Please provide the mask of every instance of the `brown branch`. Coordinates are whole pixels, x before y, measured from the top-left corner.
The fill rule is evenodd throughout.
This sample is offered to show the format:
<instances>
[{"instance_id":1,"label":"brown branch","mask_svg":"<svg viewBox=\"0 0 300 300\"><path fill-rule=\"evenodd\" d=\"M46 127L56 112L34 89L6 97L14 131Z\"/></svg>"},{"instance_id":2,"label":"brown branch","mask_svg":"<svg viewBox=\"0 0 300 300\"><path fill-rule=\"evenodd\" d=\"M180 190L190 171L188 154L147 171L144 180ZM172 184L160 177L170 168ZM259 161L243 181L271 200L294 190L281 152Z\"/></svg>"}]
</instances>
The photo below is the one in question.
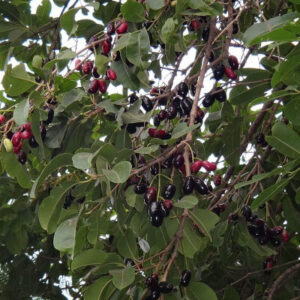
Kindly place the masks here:
<instances>
[{"instance_id":1,"label":"brown branch","mask_svg":"<svg viewBox=\"0 0 300 300\"><path fill-rule=\"evenodd\" d=\"M282 285L292 277L294 276L294 274L300 271L300 264L296 264L298 265L293 266L282 273L276 280L272 285L269 291L269 293L267 299L268 300L272 300L274 295L275 295L275 292L282 287Z\"/></svg>"}]
</instances>

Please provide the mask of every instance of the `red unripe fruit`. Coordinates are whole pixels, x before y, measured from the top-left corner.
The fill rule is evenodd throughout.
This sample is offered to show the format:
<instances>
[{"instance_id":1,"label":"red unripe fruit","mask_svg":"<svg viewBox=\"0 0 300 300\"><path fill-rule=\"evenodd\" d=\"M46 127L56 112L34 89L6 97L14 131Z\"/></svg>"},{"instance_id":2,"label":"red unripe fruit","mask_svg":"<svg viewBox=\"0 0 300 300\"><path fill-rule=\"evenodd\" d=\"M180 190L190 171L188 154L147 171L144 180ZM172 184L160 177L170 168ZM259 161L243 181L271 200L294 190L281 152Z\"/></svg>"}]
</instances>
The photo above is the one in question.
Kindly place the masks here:
<instances>
[{"instance_id":1,"label":"red unripe fruit","mask_svg":"<svg viewBox=\"0 0 300 300\"><path fill-rule=\"evenodd\" d=\"M270 261L269 260L266 264L266 268L267 270L271 270L273 266L273 263Z\"/></svg>"},{"instance_id":2,"label":"red unripe fruit","mask_svg":"<svg viewBox=\"0 0 300 300\"><path fill-rule=\"evenodd\" d=\"M165 130L161 130L161 129L157 131L157 137L162 139L166 134L166 131Z\"/></svg>"},{"instance_id":3,"label":"red unripe fruit","mask_svg":"<svg viewBox=\"0 0 300 300\"><path fill-rule=\"evenodd\" d=\"M194 31L196 31L200 29L200 22L197 20L192 20L191 23L191 27L192 27Z\"/></svg>"},{"instance_id":4,"label":"red unripe fruit","mask_svg":"<svg viewBox=\"0 0 300 300\"><path fill-rule=\"evenodd\" d=\"M156 96L160 93L159 92L158 88L152 88L150 92L150 95L152 96Z\"/></svg>"},{"instance_id":5,"label":"red unripe fruit","mask_svg":"<svg viewBox=\"0 0 300 300\"><path fill-rule=\"evenodd\" d=\"M82 68L81 60L79 59L78 58L75 62L75 66L76 70L80 71Z\"/></svg>"},{"instance_id":6,"label":"red unripe fruit","mask_svg":"<svg viewBox=\"0 0 300 300\"><path fill-rule=\"evenodd\" d=\"M106 92L107 88L106 82L103 80L98 80L98 85L99 91L103 94Z\"/></svg>"},{"instance_id":7,"label":"red unripe fruit","mask_svg":"<svg viewBox=\"0 0 300 300\"><path fill-rule=\"evenodd\" d=\"M217 206L219 207L221 212L224 212L226 210L227 204L226 203L222 203Z\"/></svg>"},{"instance_id":8,"label":"red unripe fruit","mask_svg":"<svg viewBox=\"0 0 300 300\"><path fill-rule=\"evenodd\" d=\"M102 54L105 55L106 55L110 52L111 48L111 44L110 42L105 40L104 42L103 40L102 47Z\"/></svg>"},{"instance_id":9,"label":"red unripe fruit","mask_svg":"<svg viewBox=\"0 0 300 300\"><path fill-rule=\"evenodd\" d=\"M15 146L16 146L20 144L21 140L21 133L19 132L15 132L17 133L14 133L11 140L14 147Z\"/></svg>"},{"instance_id":10,"label":"red unripe fruit","mask_svg":"<svg viewBox=\"0 0 300 300\"><path fill-rule=\"evenodd\" d=\"M85 74L90 74L92 70L93 66L92 62L88 61L89 62L85 62L82 67L82 72Z\"/></svg>"},{"instance_id":11,"label":"red unripe fruit","mask_svg":"<svg viewBox=\"0 0 300 300\"><path fill-rule=\"evenodd\" d=\"M184 164L180 166L179 169L185 176L186 174L186 169Z\"/></svg>"},{"instance_id":12,"label":"red unripe fruit","mask_svg":"<svg viewBox=\"0 0 300 300\"><path fill-rule=\"evenodd\" d=\"M93 80L89 83L89 87L88 92L92 94L94 94L98 91L99 85L98 86L98 81L99 80L95 79Z\"/></svg>"},{"instance_id":13,"label":"red unripe fruit","mask_svg":"<svg viewBox=\"0 0 300 300\"><path fill-rule=\"evenodd\" d=\"M221 184L221 178L220 174L216 174L215 178L214 179L214 183L217 187L218 186Z\"/></svg>"},{"instance_id":14,"label":"red unripe fruit","mask_svg":"<svg viewBox=\"0 0 300 300\"><path fill-rule=\"evenodd\" d=\"M128 27L127 23L125 22L124 22L120 24L116 30L116 31L118 34L122 34L126 32Z\"/></svg>"},{"instance_id":15,"label":"red unripe fruit","mask_svg":"<svg viewBox=\"0 0 300 300\"><path fill-rule=\"evenodd\" d=\"M237 57L232 55L233 56L229 56L228 59L229 65L230 65L232 70L237 70L239 67L239 63Z\"/></svg>"},{"instance_id":16,"label":"red unripe fruit","mask_svg":"<svg viewBox=\"0 0 300 300\"><path fill-rule=\"evenodd\" d=\"M24 130L21 134L21 138L24 139L30 139L32 137L32 133L31 130Z\"/></svg>"},{"instance_id":17,"label":"red unripe fruit","mask_svg":"<svg viewBox=\"0 0 300 300\"><path fill-rule=\"evenodd\" d=\"M202 161L202 166L208 171L212 171L216 170L216 164L208 162L209 161Z\"/></svg>"},{"instance_id":18,"label":"red unripe fruit","mask_svg":"<svg viewBox=\"0 0 300 300\"><path fill-rule=\"evenodd\" d=\"M107 71L107 77L111 80L116 80L117 79L117 75L114 70L110 69Z\"/></svg>"},{"instance_id":19,"label":"red unripe fruit","mask_svg":"<svg viewBox=\"0 0 300 300\"><path fill-rule=\"evenodd\" d=\"M149 136L152 137L156 137L156 135L157 129L155 128L149 128L148 131Z\"/></svg>"},{"instance_id":20,"label":"red unripe fruit","mask_svg":"<svg viewBox=\"0 0 300 300\"><path fill-rule=\"evenodd\" d=\"M173 206L173 202L171 200L167 199L165 199L163 203L164 208L167 210L171 210Z\"/></svg>"},{"instance_id":21,"label":"red unripe fruit","mask_svg":"<svg viewBox=\"0 0 300 300\"><path fill-rule=\"evenodd\" d=\"M31 131L31 124L30 123L27 123L23 124L23 126L24 130Z\"/></svg>"},{"instance_id":22,"label":"red unripe fruit","mask_svg":"<svg viewBox=\"0 0 300 300\"><path fill-rule=\"evenodd\" d=\"M19 143L19 144L13 147L13 151L16 155L17 154L21 151L22 147L22 142Z\"/></svg>"},{"instance_id":23,"label":"red unripe fruit","mask_svg":"<svg viewBox=\"0 0 300 300\"><path fill-rule=\"evenodd\" d=\"M202 165L202 161L198 160L196 160L195 162L194 160L194 164L193 162L190 168L192 173L197 173L200 169Z\"/></svg>"},{"instance_id":24,"label":"red unripe fruit","mask_svg":"<svg viewBox=\"0 0 300 300\"><path fill-rule=\"evenodd\" d=\"M288 243L290 239L290 237L289 233L285 230L283 230L282 233L282 239L284 243Z\"/></svg>"},{"instance_id":25,"label":"red unripe fruit","mask_svg":"<svg viewBox=\"0 0 300 300\"><path fill-rule=\"evenodd\" d=\"M237 79L237 76L235 72L229 67L225 67L225 72L226 76L230 79L234 79L233 80Z\"/></svg>"},{"instance_id":26,"label":"red unripe fruit","mask_svg":"<svg viewBox=\"0 0 300 300\"><path fill-rule=\"evenodd\" d=\"M0 124L1 124L5 123L6 119L4 115L1 114L0 117Z\"/></svg>"},{"instance_id":27,"label":"red unripe fruit","mask_svg":"<svg viewBox=\"0 0 300 300\"><path fill-rule=\"evenodd\" d=\"M148 187L146 193L150 193L154 195L158 194L157 193L157 190L153 187L150 186L149 189Z\"/></svg>"},{"instance_id":28,"label":"red unripe fruit","mask_svg":"<svg viewBox=\"0 0 300 300\"><path fill-rule=\"evenodd\" d=\"M197 108L197 117L201 118L202 120L205 114L203 110L198 107Z\"/></svg>"}]
</instances>

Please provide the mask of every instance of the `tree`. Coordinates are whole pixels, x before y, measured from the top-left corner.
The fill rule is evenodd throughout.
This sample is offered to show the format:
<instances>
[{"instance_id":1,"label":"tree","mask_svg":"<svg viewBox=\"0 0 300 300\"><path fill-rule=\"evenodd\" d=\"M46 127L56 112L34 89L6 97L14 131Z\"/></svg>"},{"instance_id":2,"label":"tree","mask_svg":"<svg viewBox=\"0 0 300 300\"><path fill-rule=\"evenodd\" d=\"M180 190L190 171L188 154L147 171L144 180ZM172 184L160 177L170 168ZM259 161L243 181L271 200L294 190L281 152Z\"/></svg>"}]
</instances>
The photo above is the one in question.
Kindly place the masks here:
<instances>
[{"instance_id":1,"label":"tree","mask_svg":"<svg viewBox=\"0 0 300 300\"><path fill-rule=\"evenodd\" d=\"M299 1L211 0L81 1L43 0L33 14L30 1L7 0L0 4L0 69L4 71L1 94L0 215L0 299L66 299L64 291L68 291L74 299L282 299L299 299L299 240L300 216L299 161L300 157L299 116ZM65 31L72 42L84 39L87 43L80 49L65 46L62 37ZM247 68L247 61L254 57L259 60L259 67ZM72 285L62 286L64 276L72 276ZM60 12L58 17L52 17L51 10L55 6ZM184 60L194 54L189 65L182 65ZM75 19L80 12L84 18Z\"/></svg>"}]
</instances>

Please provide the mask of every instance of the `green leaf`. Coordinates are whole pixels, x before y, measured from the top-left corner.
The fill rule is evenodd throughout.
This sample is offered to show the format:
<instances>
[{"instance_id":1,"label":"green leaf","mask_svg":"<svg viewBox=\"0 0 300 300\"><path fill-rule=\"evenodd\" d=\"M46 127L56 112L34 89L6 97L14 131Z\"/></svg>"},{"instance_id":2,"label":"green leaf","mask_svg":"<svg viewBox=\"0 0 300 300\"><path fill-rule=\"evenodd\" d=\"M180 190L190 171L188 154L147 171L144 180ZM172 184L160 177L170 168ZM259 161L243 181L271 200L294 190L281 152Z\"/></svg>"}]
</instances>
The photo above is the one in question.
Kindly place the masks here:
<instances>
[{"instance_id":1,"label":"green leaf","mask_svg":"<svg viewBox=\"0 0 300 300\"><path fill-rule=\"evenodd\" d=\"M260 96L263 96L266 91L270 88L270 83L261 83L247 89L244 87L239 87L239 92L235 93L234 97L230 97L230 100L231 104L238 105L243 105L248 104L254 99Z\"/></svg>"},{"instance_id":2,"label":"green leaf","mask_svg":"<svg viewBox=\"0 0 300 300\"><path fill-rule=\"evenodd\" d=\"M164 7L165 3L165 1L163 0L147 0L146 2L150 9L154 10L158 10Z\"/></svg>"},{"instance_id":3,"label":"green leaf","mask_svg":"<svg viewBox=\"0 0 300 300\"><path fill-rule=\"evenodd\" d=\"M287 24L296 18L299 17L299 13L291 12L293 13L287 13L277 17L272 18L264 22L257 23L253 25L249 28L246 31L243 36L244 41L247 46L251 46L255 44L259 43L264 40L268 40L268 34L273 31Z\"/></svg>"},{"instance_id":4,"label":"green leaf","mask_svg":"<svg viewBox=\"0 0 300 300\"><path fill-rule=\"evenodd\" d=\"M30 106L29 104L29 100L27 99L18 103L15 108L13 117L17 125L19 125L19 126L27 122L28 115Z\"/></svg>"},{"instance_id":5,"label":"green leaf","mask_svg":"<svg viewBox=\"0 0 300 300\"><path fill-rule=\"evenodd\" d=\"M187 288L187 293L190 300L199 300L201 297L201 300L218 300L218 299L214 291L207 285L201 282L191 282Z\"/></svg>"},{"instance_id":6,"label":"green leaf","mask_svg":"<svg viewBox=\"0 0 300 300\"><path fill-rule=\"evenodd\" d=\"M103 276L88 287L84 293L84 300L105 300L108 299L104 296L112 280L111 276Z\"/></svg>"},{"instance_id":7,"label":"green leaf","mask_svg":"<svg viewBox=\"0 0 300 300\"><path fill-rule=\"evenodd\" d=\"M115 287L121 290L133 283L135 278L135 273L134 269L130 266L127 267L123 269L113 270L112 269L109 273L113 276L113 280L112 281Z\"/></svg>"},{"instance_id":8,"label":"green leaf","mask_svg":"<svg viewBox=\"0 0 300 300\"><path fill-rule=\"evenodd\" d=\"M51 9L51 4L49 0L42 0L42 4L38 6L36 13L40 19L43 19L48 17L50 13Z\"/></svg>"},{"instance_id":9,"label":"green leaf","mask_svg":"<svg viewBox=\"0 0 300 300\"><path fill-rule=\"evenodd\" d=\"M117 164L110 170L105 170L104 168L103 172L107 179L114 183L124 183L128 178L130 174L132 167L131 163L127 161L122 161Z\"/></svg>"},{"instance_id":10,"label":"green leaf","mask_svg":"<svg viewBox=\"0 0 300 300\"><path fill-rule=\"evenodd\" d=\"M97 55L96 56L95 61L95 65L97 68L97 72L100 74L106 74L107 65L109 61L110 61L108 57L100 54L99 54Z\"/></svg>"},{"instance_id":11,"label":"green leaf","mask_svg":"<svg viewBox=\"0 0 300 300\"><path fill-rule=\"evenodd\" d=\"M79 8L73 8L64 13L60 19L60 25L64 30L65 28L66 32L70 34L73 28L73 26L76 26L76 22L74 22L76 13L78 12Z\"/></svg>"},{"instance_id":12,"label":"green leaf","mask_svg":"<svg viewBox=\"0 0 300 300\"><path fill-rule=\"evenodd\" d=\"M146 29L144 27L140 32L136 32L131 34L129 43L126 48L126 56L129 61L138 67L142 69L146 69L151 64L146 60L148 59L147 55L150 49L150 42L148 34Z\"/></svg>"},{"instance_id":13,"label":"green leaf","mask_svg":"<svg viewBox=\"0 0 300 300\"><path fill-rule=\"evenodd\" d=\"M93 158L93 154L88 152L79 152L75 154L74 154L72 158L73 163L74 167L79 169L84 170L91 168L91 162Z\"/></svg>"},{"instance_id":14,"label":"green leaf","mask_svg":"<svg viewBox=\"0 0 300 300\"><path fill-rule=\"evenodd\" d=\"M118 40L116 45L113 49L114 52L116 53L116 52L121 50L128 46L133 40L131 38L131 34L133 33L124 33L126 34L122 34L122 35Z\"/></svg>"},{"instance_id":15,"label":"green leaf","mask_svg":"<svg viewBox=\"0 0 300 300\"><path fill-rule=\"evenodd\" d=\"M90 249L80 253L76 256L75 257L71 265L71 269L74 270L91 265L96 265L103 264L106 260L108 256L109 255L105 252L99 249Z\"/></svg>"},{"instance_id":16,"label":"green leaf","mask_svg":"<svg viewBox=\"0 0 300 300\"><path fill-rule=\"evenodd\" d=\"M136 238L131 230L127 230L124 234L123 232L122 235L117 241L117 247L120 254L124 257L128 257L132 259L133 259L136 257L137 253L137 245Z\"/></svg>"},{"instance_id":17,"label":"green leaf","mask_svg":"<svg viewBox=\"0 0 300 300\"><path fill-rule=\"evenodd\" d=\"M293 231L298 231L300 227L300 213L293 204L291 200L289 198L285 198L282 202L283 209L285 218L287 219L288 228Z\"/></svg>"},{"instance_id":18,"label":"green leaf","mask_svg":"<svg viewBox=\"0 0 300 300\"><path fill-rule=\"evenodd\" d=\"M68 153L64 153L58 155L51 160L41 172L39 176L34 183L30 192L30 198L35 198L37 190L43 183L48 176L53 172L60 167L65 166L72 165L72 154Z\"/></svg>"},{"instance_id":19,"label":"green leaf","mask_svg":"<svg viewBox=\"0 0 300 300\"><path fill-rule=\"evenodd\" d=\"M224 143L224 148L223 152L227 162L231 165L234 166L238 165L240 158L240 143L242 128L242 124L243 120L244 119L236 117L228 126L226 126L223 132L223 136L222 136Z\"/></svg>"},{"instance_id":20,"label":"green leaf","mask_svg":"<svg viewBox=\"0 0 300 300\"><path fill-rule=\"evenodd\" d=\"M211 231L215 226L218 221L219 221L219 217L214 213L209 210L205 209L198 209L194 212L191 211L189 212L193 219L197 224L201 230L205 235L209 237L210 241L212 241Z\"/></svg>"},{"instance_id":21,"label":"green leaf","mask_svg":"<svg viewBox=\"0 0 300 300\"><path fill-rule=\"evenodd\" d=\"M11 152L7 152L4 150L2 150L1 155L1 160L4 167L4 168L10 176L17 179L18 184L22 187L26 189L30 188L32 184L31 181L30 176L27 170L24 166L20 164L15 154Z\"/></svg>"},{"instance_id":22,"label":"green leaf","mask_svg":"<svg viewBox=\"0 0 300 300\"><path fill-rule=\"evenodd\" d=\"M284 187L288 184L291 179L292 178L289 178L282 180L279 182L271 186L270 186L262 192L260 194L256 199L254 199L251 205L251 207L254 211L255 210L261 205L268 201L273 199L277 194L283 191Z\"/></svg>"},{"instance_id":23,"label":"green leaf","mask_svg":"<svg viewBox=\"0 0 300 300\"><path fill-rule=\"evenodd\" d=\"M61 214L62 204L68 191L77 184L72 181L63 182L61 186L55 187L51 190L50 196L44 198L39 208L38 215L41 227L45 230L50 234L54 233L57 227L59 218Z\"/></svg>"},{"instance_id":24,"label":"green leaf","mask_svg":"<svg viewBox=\"0 0 300 300\"><path fill-rule=\"evenodd\" d=\"M173 203L175 207L183 208L187 208L188 209L192 208L198 204L198 198L192 195L189 195L185 196L180 200L177 202L175 202Z\"/></svg>"},{"instance_id":25,"label":"green leaf","mask_svg":"<svg viewBox=\"0 0 300 300\"><path fill-rule=\"evenodd\" d=\"M300 112L300 99L298 96L287 103L284 108L284 115L294 124L292 125L300 126L300 122L299 118Z\"/></svg>"},{"instance_id":26,"label":"green leaf","mask_svg":"<svg viewBox=\"0 0 300 300\"><path fill-rule=\"evenodd\" d=\"M42 67L43 60L41 56L39 55L35 55L32 60L32 65L33 67L38 69Z\"/></svg>"},{"instance_id":27,"label":"green leaf","mask_svg":"<svg viewBox=\"0 0 300 300\"><path fill-rule=\"evenodd\" d=\"M191 125L193 126L186 126L188 125L184 122L180 123L173 129L172 135L172 139L177 139L185 135L191 131L195 130L195 129L200 127L201 124Z\"/></svg>"},{"instance_id":28,"label":"green leaf","mask_svg":"<svg viewBox=\"0 0 300 300\"><path fill-rule=\"evenodd\" d=\"M75 218L68 219L63 222L60 224L55 232L53 242L54 247L58 250L62 252L66 252L73 255L73 251L75 244L76 226L77 228L78 217L73 217Z\"/></svg>"},{"instance_id":29,"label":"green leaf","mask_svg":"<svg viewBox=\"0 0 300 300\"><path fill-rule=\"evenodd\" d=\"M300 138L298 134L292 129L286 125L280 122L277 122L272 128L272 136L268 136L266 137L266 141L277 150L283 154L287 156L295 159L300 158Z\"/></svg>"},{"instance_id":30,"label":"green leaf","mask_svg":"<svg viewBox=\"0 0 300 300\"><path fill-rule=\"evenodd\" d=\"M128 21L137 23L142 22L145 20L145 10L142 4L137 2L133 0L127 0L127 2L121 6L121 12L126 20Z\"/></svg>"},{"instance_id":31,"label":"green leaf","mask_svg":"<svg viewBox=\"0 0 300 300\"><path fill-rule=\"evenodd\" d=\"M8 64L2 83L6 92L9 96L18 96L30 89L32 86L36 85L36 82L34 81L34 77L28 74L25 69L25 65L23 63L16 66L12 69L10 64L9 66Z\"/></svg>"},{"instance_id":32,"label":"green leaf","mask_svg":"<svg viewBox=\"0 0 300 300\"><path fill-rule=\"evenodd\" d=\"M159 145L152 145L148 147L141 147L135 150L135 153L144 154L144 155L146 154L150 154L157 151L159 149Z\"/></svg>"}]
</instances>

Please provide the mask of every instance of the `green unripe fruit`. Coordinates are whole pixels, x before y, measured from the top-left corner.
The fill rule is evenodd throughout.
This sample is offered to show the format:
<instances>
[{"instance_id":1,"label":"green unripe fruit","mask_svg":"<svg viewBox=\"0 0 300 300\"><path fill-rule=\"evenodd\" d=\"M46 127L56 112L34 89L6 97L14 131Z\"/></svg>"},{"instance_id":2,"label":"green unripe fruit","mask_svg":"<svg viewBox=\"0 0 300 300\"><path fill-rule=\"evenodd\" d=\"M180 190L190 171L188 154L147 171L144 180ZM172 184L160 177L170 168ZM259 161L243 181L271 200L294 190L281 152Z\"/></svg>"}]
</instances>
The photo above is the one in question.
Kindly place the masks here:
<instances>
[{"instance_id":1,"label":"green unripe fruit","mask_svg":"<svg viewBox=\"0 0 300 300\"><path fill-rule=\"evenodd\" d=\"M4 140L4 145L7 152L11 152L13 149L13 145L10 139L6 138Z\"/></svg>"}]
</instances>

